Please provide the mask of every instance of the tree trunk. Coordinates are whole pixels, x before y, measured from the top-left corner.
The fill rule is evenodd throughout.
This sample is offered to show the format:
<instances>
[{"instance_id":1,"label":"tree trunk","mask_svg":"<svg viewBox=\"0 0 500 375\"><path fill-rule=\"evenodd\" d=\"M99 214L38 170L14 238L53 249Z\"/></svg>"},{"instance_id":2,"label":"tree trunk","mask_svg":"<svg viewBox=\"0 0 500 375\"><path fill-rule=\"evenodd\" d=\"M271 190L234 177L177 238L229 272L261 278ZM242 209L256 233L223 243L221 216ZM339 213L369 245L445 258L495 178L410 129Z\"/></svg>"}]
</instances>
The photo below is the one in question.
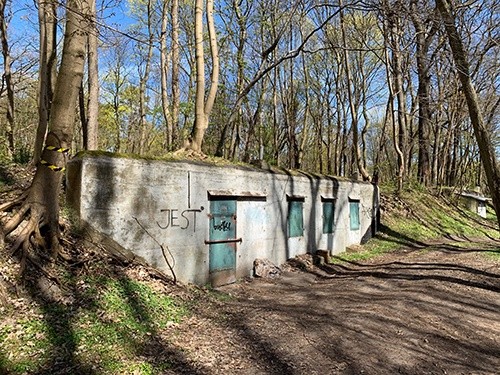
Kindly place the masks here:
<instances>
[{"instance_id":1,"label":"tree trunk","mask_svg":"<svg viewBox=\"0 0 500 375\"><path fill-rule=\"evenodd\" d=\"M180 84L179 80L180 62L179 30L179 0L172 0L172 42L172 93L172 145L178 142L177 137L178 137L179 125L180 99Z\"/></svg>"},{"instance_id":2,"label":"tree trunk","mask_svg":"<svg viewBox=\"0 0 500 375\"><path fill-rule=\"evenodd\" d=\"M59 246L59 197L63 172L67 159L66 153L71 144L74 129L75 111L79 90L83 78L85 50L88 26L88 19L90 0L67 0L67 15L61 64L56 84L46 143L32 183L23 202L21 207L6 224L3 229L4 235L11 233L25 219L29 220L17 236L14 246L14 251L21 247L24 251L28 251L31 245L52 249L52 255L58 254ZM47 229L42 237L42 229Z\"/></svg>"},{"instance_id":3,"label":"tree trunk","mask_svg":"<svg viewBox=\"0 0 500 375\"><path fill-rule=\"evenodd\" d=\"M86 141L83 147L87 150L94 150L98 149L98 126L99 104L99 87L98 64L98 45L96 17L95 1L91 1L91 11L90 29L88 35L88 95L86 130Z\"/></svg>"},{"instance_id":4,"label":"tree trunk","mask_svg":"<svg viewBox=\"0 0 500 375\"><path fill-rule=\"evenodd\" d=\"M195 109L195 119L191 142L189 148L196 152L201 152L201 147L205 132L208 126L208 121L206 121L204 109L205 85L205 66L204 57L203 34L203 0L196 0L195 9L195 48L196 70L196 86Z\"/></svg>"},{"instance_id":5,"label":"tree trunk","mask_svg":"<svg viewBox=\"0 0 500 375\"><path fill-rule=\"evenodd\" d=\"M305 54L302 57L302 66L304 77L304 92L305 99L304 106L303 125L303 129L300 143L298 151L298 167L303 168L305 150L306 146L309 136L309 122L311 106L310 105L310 99L309 92L310 88L309 77L309 72L307 67ZM321 157L321 149L322 145L320 143L317 151ZM321 136L323 135L321 130Z\"/></svg>"},{"instance_id":6,"label":"tree trunk","mask_svg":"<svg viewBox=\"0 0 500 375\"><path fill-rule=\"evenodd\" d=\"M147 138L146 131L147 122L146 115L147 117L146 102L146 90L150 72L151 62L153 55L153 41L154 37L152 27L153 8L151 0L147 0L147 17L148 39L148 50L145 62L144 63L144 71L142 75L139 73L140 78L139 87L139 142L138 153L142 155L145 151L146 139Z\"/></svg>"},{"instance_id":7,"label":"tree trunk","mask_svg":"<svg viewBox=\"0 0 500 375\"><path fill-rule=\"evenodd\" d=\"M241 8L241 3L238 1L233 1L233 6L238 25L238 39L236 55L236 65L237 69L236 78L236 87L235 89L238 95L242 92L245 80L244 74L246 63L244 60L244 49L247 38L247 26L246 22L247 18L243 14ZM228 125L233 129L229 157L230 159L235 160L241 141L241 125L243 114L241 102L237 102L233 110L237 112L237 116L231 116L232 122L228 121Z\"/></svg>"},{"instance_id":8,"label":"tree trunk","mask_svg":"<svg viewBox=\"0 0 500 375\"><path fill-rule=\"evenodd\" d=\"M428 73L428 66L426 66L426 53L423 49L421 38L417 36L417 68L419 80L418 87L418 111L419 115L418 120L418 146L419 144L418 156L417 177L419 182L425 186L427 186L430 182L430 149L429 132L431 112L430 109L430 77Z\"/></svg>"},{"instance_id":9,"label":"tree trunk","mask_svg":"<svg viewBox=\"0 0 500 375\"><path fill-rule=\"evenodd\" d=\"M165 122L165 148L167 151L171 151L173 139L173 121L171 112L169 107L170 105L168 95L168 65L169 60L167 50L167 35L168 13L168 2L164 0L163 4L161 18L160 49L160 61L161 83L161 97L163 117Z\"/></svg>"},{"instance_id":10,"label":"tree trunk","mask_svg":"<svg viewBox=\"0 0 500 375\"><path fill-rule=\"evenodd\" d=\"M7 22L5 18L5 12L6 0L0 0L0 28L2 51L4 63L4 76L7 92L7 127L6 131L8 151L9 151L10 157L13 157L15 152L14 137L14 127L15 123L14 118L14 92L11 69L11 59L7 35Z\"/></svg>"},{"instance_id":11,"label":"tree trunk","mask_svg":"<svg viewBox=\"0 0 500 375\"><path fill-rule=\"evenodd\" d=\"M207 11L206 15L207 21L208 32L210 49L212 62L212 67L210 89L205 104L204 110L207 123L206 125L208 128L209 115L210 117L215 100L218 88L219 74L219 58L214 19L214 0L207 0Z\"/></svg>"},{"instance_id":12,"label":"tree trunk","mask_svg":"<svg viewBox=\"0 0 500 375\"><path fill-rule=\"evenodd\" d=\"M416 34L416 56L417 64L418 86L417 96L418 98L418 141L419 149L418 154L417 177L419 182L425 186L429 185L431 181L430 146L429 134L431 116L430 101L430 63L428 55L430 46L437 29L434 25L428 33L425 28L425 24L420 15L416 0L412 0L411 5L411 15Z\"/></svg>"},{"instance_id":13,"label":"tree trunk","mask_svg":"<svg viewBox=\"0 0 500 375\"><path fill-rule=\"evenodd\" d=\"M207 11L206 13L210 48L212 60L212 69L210 90L205 101L205 65L203 47L203 0L196 0L195 11L195 41L196 63L196 89L195 112L195 122L190 143L187 148L195 152L201 152L201 148L205 133L208 127L210 114L212 110L217 91L219 72L219 60L214 21L213 8L213 0L207 0Z\"/></svg>"},{"instance_id":14,"label":"tree trunk","mask_svg":"<svg viewBox=\"0 0 500 375\"><path fill-rule=\"evenodd\" d=\"M80 120L82 131L81 133L82 139L81 145L82 143L84 150L86 145L88 144L88 120L86 106L85 98L85 94L83 85L83 81L81 87L80 85L78 103Z\"/></svg>"},{"instance_id":15,"label":"tree trunk","mask_svg":"<svg viewBox=\"0 0 500 375\"><path fill-rule=\"evenodd\" d=\"M464 94L466 98L470 119L473 126L481 157L497 218L500 229L500 169L497 162L493 145L488 130L485 125L483 118L481 109L477 95L470 76L470 70L467 55L462 41L455 24L455 20L451 12L450 5L447 0L436 0L436 4L442 17L455 63L457 66L457 70Z\"/></svg>"},{"instance_id":16,"label":"tree trunk","mask_svg":"<svg viewBox=\"0 0 500 375\"><path fill-rule=\"evenodd\" d=\"M404 141L405 130L404 129L404 102L400 55L399 36L400 31L395 18L395 14L392 14L387 21L387 28L384 23L384 38L389 41L388 45L385 50L386 71L391 112L391 120L393 127L393 140L397 158L397 191L400 192L403 187L403 183L405 172ZM394 102L396 96L398 100L398 121L396 121ZM392 51L392 59L389 57L388 46ZM390 65L393 67L393 72L391 72Z\"/></svg>"},{"instance_id":17,"label":"tree trunk","mask_svg":"<svg viewBox=\"0 0 500 375\"><path fill-rule=\"evenodd\" d=\"M34 147L34 155L31 163L34 165L40 160L43 144L45 140L51 109L57 72L57 2L54 0L38 0L38 8L40 35L39 58L39 86L38 113L39 115Z\"/></svg>"}]
</instances>

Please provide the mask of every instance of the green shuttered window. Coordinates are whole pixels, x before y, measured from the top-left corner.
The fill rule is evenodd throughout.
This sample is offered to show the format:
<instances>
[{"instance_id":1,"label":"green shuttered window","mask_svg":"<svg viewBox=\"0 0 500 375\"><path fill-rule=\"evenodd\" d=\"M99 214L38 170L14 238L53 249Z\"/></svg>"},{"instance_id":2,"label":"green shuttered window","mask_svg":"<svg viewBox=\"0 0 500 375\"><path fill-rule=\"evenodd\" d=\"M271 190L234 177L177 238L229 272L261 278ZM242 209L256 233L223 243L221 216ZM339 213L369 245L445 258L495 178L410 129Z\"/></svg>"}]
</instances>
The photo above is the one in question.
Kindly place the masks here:
<instances>
[{"instance_id":1,"label":"green shuttered window","mask_svg":"<svg viewBox=\"0 0 500 375\"><path fill-rule=\"evenodd\" d=\"M359 200L349 200L350 224L350 229L353 230L359 230L360 226L359 206L360 202Z\"/></svg>"},{"instance_id":2,"label":"green shuttered window","mask_svg":"<svg viewBox=\"0 0 500 375\"><path fill-rule=\"evenodd\" d=\"M303 202L298 200L289 200L288 205L288 231L289 237L299 237L303 235Z\"/></svg>"},{"instance_id":3,"label":"green shuttered window","mask_svg":"<svg viewBox=\"0 0 500 375\"><path fill-rule=\"evenodd\" d=\"M334 231L334 217L335 205L333 200L329 200L327 201L323 201L323 233L326 234L333 233Z\"/></svg>"}]
</instances>

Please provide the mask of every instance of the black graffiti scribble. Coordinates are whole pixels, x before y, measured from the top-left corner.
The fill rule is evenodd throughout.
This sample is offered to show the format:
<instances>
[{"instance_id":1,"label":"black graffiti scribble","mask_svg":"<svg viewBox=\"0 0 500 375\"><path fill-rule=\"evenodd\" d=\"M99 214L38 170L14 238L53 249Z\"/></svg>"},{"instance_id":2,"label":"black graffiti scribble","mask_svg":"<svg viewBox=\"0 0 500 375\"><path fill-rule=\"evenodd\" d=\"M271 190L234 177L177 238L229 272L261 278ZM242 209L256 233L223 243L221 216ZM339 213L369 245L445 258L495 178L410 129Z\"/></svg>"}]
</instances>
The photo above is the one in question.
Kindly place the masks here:
<instances>
[{"instance_id":1,"label":"black graffiti scribble","mask_svg":"<svg viewBox=\"0 0 500 375\"><path fill-rule=\"evenodd\" d=\"M218 231L222 231L225 232L230 230L231 228L231 222L229 222L224 220L219 223L221 224L215 224L215 221L213 226L214 230Z\"/></svg>"}]
</instances>

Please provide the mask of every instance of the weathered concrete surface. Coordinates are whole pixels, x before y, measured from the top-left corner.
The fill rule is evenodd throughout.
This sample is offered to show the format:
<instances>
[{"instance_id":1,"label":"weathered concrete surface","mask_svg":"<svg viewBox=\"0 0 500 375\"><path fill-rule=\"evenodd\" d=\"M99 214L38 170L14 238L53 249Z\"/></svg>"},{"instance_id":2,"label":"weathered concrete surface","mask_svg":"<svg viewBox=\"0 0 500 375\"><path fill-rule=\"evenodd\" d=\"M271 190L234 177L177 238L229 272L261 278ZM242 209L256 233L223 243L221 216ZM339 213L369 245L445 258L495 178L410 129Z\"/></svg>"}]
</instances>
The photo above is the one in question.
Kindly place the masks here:
<instances>
[{"instance_id":1,"label":"weathered concrete surface","mask_svg":"<svg viewBox=\"0 0 500 375\"><path fill-rule=\"evenodd\" d=\"M129 159L105 156L83 156L70 161L67 174L68 202L77 212L82 221L166 273L170 272L164 257L174 264L175 273L181 281L203 284L209 281L209 245L205 244L210 232L210 200L231 197L237 200L237 235L242 241L236 244L236 277L251 276L255 258L268 258L275 264L280 264L292 257L319 249L328 251L332 254L344 251L347 246L360 243L370 237L378 203L378 191L372 184L326 177L321 178L300 173L276 173L250 167L215 166L196 162L171 162ZM303 200L303 236L288 238L288 207L290 198ZM334 233L323 234L322 199L335 199ZM349 221L349 199L359 200L360 229L351 231ZM159 244L166 250L164 255Z\"/></svg>"}]
</instances>

